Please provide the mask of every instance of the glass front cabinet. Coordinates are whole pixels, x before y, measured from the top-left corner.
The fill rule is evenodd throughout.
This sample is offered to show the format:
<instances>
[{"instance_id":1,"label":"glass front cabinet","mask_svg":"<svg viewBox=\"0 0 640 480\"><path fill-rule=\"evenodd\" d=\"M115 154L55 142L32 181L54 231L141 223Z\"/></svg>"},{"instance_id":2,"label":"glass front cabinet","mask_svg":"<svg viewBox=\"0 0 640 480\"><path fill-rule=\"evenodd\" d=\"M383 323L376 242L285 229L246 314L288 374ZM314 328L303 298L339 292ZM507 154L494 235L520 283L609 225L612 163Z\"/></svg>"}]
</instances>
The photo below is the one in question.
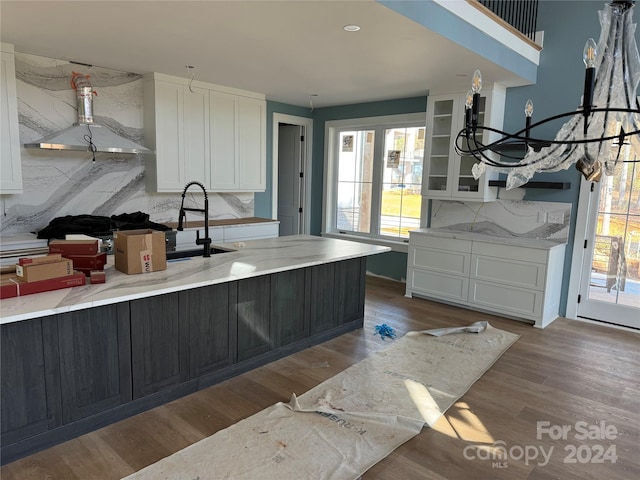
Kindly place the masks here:
<instances>
[{"instance_id":1,"label":"glass front cabinet","mask_svg":"<svg viewBox=\"0 0 640 480\"><path fill-rule=\"evenodd\" d=\"M458 133L465 125L465 93L429 95L427 103L427 141L425 147L426 165L423 182L423 196L430 198L451 199L471 201L486 201L495 200L497 196L497 187L489 187L488 182L497 178L497 173L488 172L476 181L471 173L476 160L473 156L458 156L455 151L455 140ZM481 91L479 118L479 124L501 129L503 125L505 94L505 88L495 84L494 89ZM482 142L486 144L496 139L494 134L485 131Z\"/></svg>"}]
</instances>

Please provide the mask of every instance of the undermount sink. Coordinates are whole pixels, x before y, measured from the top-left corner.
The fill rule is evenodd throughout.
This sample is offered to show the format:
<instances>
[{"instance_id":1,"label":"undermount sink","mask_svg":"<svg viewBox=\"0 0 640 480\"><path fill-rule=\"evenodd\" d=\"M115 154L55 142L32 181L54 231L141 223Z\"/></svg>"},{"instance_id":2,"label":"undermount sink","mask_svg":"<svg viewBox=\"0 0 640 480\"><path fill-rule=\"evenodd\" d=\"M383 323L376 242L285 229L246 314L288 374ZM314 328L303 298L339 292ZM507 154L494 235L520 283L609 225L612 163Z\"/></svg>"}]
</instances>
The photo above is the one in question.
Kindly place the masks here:
<instances>
[{"instance_id":1,"label":"undermount sink","mask_svg":"<svg viewBox=\"0 0 640 480\"><path fill-rule=\"evenodd\" d=\"M182 259L196 257L203 257L203 248L198 248L196 249L185 250L177 251L170 251L166 252L166 260ZM216 248L218 247L211 247L211 254L228 253L235 251L235 250Z\"/></svg>"}]
</instances>

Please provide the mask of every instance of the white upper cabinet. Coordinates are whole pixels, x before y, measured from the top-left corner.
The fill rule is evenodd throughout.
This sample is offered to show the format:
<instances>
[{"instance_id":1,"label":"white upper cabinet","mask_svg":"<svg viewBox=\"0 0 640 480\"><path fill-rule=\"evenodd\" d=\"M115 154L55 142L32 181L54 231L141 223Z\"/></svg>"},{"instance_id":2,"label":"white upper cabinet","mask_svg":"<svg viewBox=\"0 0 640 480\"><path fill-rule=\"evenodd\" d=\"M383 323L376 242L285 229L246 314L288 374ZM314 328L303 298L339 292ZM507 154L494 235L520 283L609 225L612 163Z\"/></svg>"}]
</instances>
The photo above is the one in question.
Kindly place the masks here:
<instances>
[{"instance_id":1,"label":"white upper cabinet","mask_svg":"<svg viewBox=\"0 0 640 480\"><path fill-rule=\"evenodd\" d=\"M239 174L239 185L242 190L255 191L264 191L266 186L266 161L257 162L256 159L266 158L266 102L250 98L238 97L238 112L237 129L238 149L237 162Z\"/></svg>"},{"instance_id":2,"label":"white upper cabinet","mask_svg":"<svg viewBox=\"0 0 640 480\"><path fill-rule=\"evenodd\" d=\"M212 163L211 178L214 187L223 190L238 188L239 182L237 155L238 150L236 138L237 96L220 92L211 92L210 98L211 140L211 153L217 161Z\"/></svg>"},{"instance_id":3,"label":"white upper cabinet","mask_svg":"<svg viewBox=\"0 0 640 480\"><path fill-rule=\"evenodd\" d=\"M21 161L18 120L14 51L13 45L0 43L1 50L0 61L1 67L0 90L0 114L1 118L0 131L0 194L17 194L23 192Z\"/></svg>"},{"instance_id":4,"label":"white upper cabinet","mask_svg":"<svg viewBox=\"0 0 640 480\"><path fill-rule=\"evenodd\" d=\"M465 101L466 93L453 93L455 94L429 95L427 105L427 141L425 147L426 158L422 192L425 197L469 201L488 201L496 199L497 188L488 186L489 180L497 179L497 174L488 172L479 179L474 179L471 169L477 161L473 156L458 156L455 151L455 142L457 134L465 125ZM503 124L505 88L496 84L492 90L482 90L480 101L479 124L501 129ZM482 138L483 143L488 144L496 135L485 132Z\"/></svg>"},{"instance_id":5,"label":"white upper cabinet","mask_svg":"<svg viewBox=\"0 0 640 480\"><path fill-rule=\"evenodd\" d=\"M216 191L264 191L266 184L266 101L259 99L212 91L210 95L211 143L211 190Z\"/></svg>"},{"instance_id":6,"label":"white upper cabinet","mask_svg":"<svg viewBox=\"0 0 640 480\"><path fill-rule=\"evenodd\" d=\"M266 103L264 95L219 86L202 82L190 82L186 79L155 73L144 77L145 140L155 149L155 155L148 156L146 164L146 176L147 190L158 192L181 192L187 182L194 180L203 183L208 191L219 192L264 191L266 187Z\"/></svg>"}]
</instances>

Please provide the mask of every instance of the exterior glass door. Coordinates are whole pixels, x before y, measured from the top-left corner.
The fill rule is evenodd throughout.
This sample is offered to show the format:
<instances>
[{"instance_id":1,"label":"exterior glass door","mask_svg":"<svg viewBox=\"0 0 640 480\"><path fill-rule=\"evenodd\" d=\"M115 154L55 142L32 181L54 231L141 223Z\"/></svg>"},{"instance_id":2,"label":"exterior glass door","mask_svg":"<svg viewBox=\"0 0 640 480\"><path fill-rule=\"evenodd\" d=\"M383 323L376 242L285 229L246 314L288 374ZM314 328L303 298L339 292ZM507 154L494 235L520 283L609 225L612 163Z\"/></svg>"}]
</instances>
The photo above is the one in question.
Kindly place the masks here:
<instances>
[{"instance_id":1,"label":"exterior glass door","mask_svg":"<svg viewBox=\"0 0 640 480\"><path fill-rule=\"evenodd\" d=\"M618 167L614 176L603 177L602 183L593 184L593 191L590 198L590 212L586 247L589 251L585 254L577 316L640 329L640 163L624 163Z\"/></svg>"}]
</instances>

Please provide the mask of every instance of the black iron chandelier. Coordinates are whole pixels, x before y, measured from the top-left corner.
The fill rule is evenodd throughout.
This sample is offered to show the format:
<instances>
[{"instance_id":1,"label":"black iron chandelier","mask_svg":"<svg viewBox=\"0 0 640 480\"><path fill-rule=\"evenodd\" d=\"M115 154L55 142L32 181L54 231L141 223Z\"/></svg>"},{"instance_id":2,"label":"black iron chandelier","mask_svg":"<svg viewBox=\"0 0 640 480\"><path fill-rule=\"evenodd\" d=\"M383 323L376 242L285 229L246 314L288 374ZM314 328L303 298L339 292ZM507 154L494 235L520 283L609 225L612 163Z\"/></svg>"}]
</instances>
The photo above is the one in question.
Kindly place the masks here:
<instances>
[{"instance_id":1,"label":"black iron chandelier","mask_svg":"<svg viewBox=\"0 0 640 480\"><path fill-rule=\"evenodd\" d=\"M603 173L611 176L617 164L640 161L640 103L637 92L640 81L640 58L634 35L636 25L631 22L635 0L614 0L599 12L601 32L598 44L591 37L584 47L583 58L586 68L582 105L575 111L562 113L531 124L534 103L528 99L525 108L525 127L512 134L479 124L479 105L482 76L478 70L474 73L471 90L467 93L465 105L465 127L457 135L455 145L457 154L474 156L478 161L473 168L473 175L477 179L489 169L507 174L506 189L522 186L537 172L554 172L566 169L573 164L589 181L599 181ZM538 139L532 133L536 127L566 117L571 117L561 128L553 140ZM483 137L501 137L485 143Z\"/></svg>"}]
</instances>

